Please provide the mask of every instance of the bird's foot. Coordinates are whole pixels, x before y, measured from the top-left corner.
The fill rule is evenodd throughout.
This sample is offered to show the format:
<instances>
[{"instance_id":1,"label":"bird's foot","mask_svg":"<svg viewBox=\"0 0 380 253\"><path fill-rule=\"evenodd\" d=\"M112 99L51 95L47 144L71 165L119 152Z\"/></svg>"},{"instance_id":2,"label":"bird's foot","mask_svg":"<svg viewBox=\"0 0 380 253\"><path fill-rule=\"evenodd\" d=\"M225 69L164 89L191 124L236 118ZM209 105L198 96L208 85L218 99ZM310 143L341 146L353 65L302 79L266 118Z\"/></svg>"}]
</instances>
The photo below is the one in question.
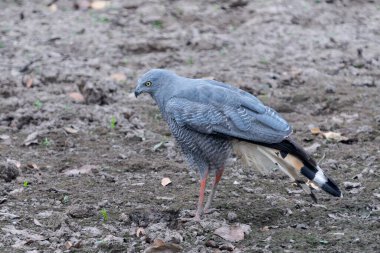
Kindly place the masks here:
<instances>
[{"instance_id":1,"label":"bird's foot","mask_svg":"<svg viewBox=\"0 0 380 253\"><path fill-rule=\"evenodd\" d=\"M186 216L191 216L189 217L182 217L178 219L179 221L186 222L194 222L199 223L201 220L201 215L200 213L193 210L191 211L187 211L185 215Z\"/></svg>"}]
</instances>

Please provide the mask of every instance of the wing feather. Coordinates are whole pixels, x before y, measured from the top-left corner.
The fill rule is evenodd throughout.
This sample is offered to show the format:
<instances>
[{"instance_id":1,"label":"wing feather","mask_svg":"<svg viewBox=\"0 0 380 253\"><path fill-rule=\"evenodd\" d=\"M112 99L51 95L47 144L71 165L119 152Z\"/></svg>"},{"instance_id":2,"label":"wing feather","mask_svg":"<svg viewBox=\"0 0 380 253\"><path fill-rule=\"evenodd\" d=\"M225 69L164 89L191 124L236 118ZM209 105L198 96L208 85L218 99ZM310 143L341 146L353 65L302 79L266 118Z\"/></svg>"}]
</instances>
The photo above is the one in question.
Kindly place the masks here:
<instances>
[{"instance_id":1,"label":"wing feather","mask_svg":"<svg viewBox=\"0 0 380 253\"><path fill-rule=\"evenodd\" d=\"M223 104L215 102L215 93L207 97L207 101L196 101L196 99L191 99L180 97L175 97L170 99L166 104L165 111L166 115L174 120L180 125L205 134L216 134L231 137L266 143L276 143L281 141L291 133L291 128L284 119L283 119L274 111L268 107L266 107L261 104L246 106L248 102L238 96L232 99L230 98L225 100ZM266 110L261 110L262 106ZM251 103L255 103L254 99Z\"/></svg>"}]
</instances>

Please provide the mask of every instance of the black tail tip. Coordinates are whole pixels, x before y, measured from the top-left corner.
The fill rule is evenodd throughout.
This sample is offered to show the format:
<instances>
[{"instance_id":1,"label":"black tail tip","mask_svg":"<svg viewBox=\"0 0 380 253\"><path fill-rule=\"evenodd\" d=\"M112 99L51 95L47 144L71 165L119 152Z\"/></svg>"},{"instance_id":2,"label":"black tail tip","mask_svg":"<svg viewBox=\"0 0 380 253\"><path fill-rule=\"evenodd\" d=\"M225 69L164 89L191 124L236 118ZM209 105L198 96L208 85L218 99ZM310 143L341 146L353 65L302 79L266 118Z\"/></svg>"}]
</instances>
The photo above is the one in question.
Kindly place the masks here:
<instances>
[{"instance_id":1,"label":"black tail tip","mask_svg":"<svg viewBox=\"0 0 380 253\"><path fill-rule=\"evenodd\" d=\"M336 184L331 180L329 178L327 182L323 184L321 188L328 193L336 197L338 197L342 198L343 196L340 190Z\"/></svg>"}]
</instances>

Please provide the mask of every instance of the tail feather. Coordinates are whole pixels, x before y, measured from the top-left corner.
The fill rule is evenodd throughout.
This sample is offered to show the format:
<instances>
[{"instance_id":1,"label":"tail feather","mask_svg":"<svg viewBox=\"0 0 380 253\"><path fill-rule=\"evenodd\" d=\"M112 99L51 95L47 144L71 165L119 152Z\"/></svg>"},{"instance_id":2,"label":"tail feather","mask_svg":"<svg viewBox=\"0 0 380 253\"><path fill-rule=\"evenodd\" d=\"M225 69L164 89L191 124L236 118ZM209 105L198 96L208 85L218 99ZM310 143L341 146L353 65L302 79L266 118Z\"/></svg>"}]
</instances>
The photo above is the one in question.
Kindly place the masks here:
<instances>
[{"instance_id":1,"label":"tail feather","mask_svg":"<svg viewBox=\"0 0 380 253\"><path fill-rule=\"evenodd\" d=\"M276 149L258 144L244 141L236 141L233 145L234 150L247 166L252 166L262 173L267 174L273 170L273 168L278 168L281 170L291 178L315 199L315 197L312 192L312 188L320 188L332 195L338 197L343 197L337 185L332 179L328 178L324 172L306 152L298 146L294 147L298 152L298 156L292 152L291 147L287 142L286 144L286 148L282 149ZM302 176L304 176L311 181L306 182L302 181ZM304 159L302 159L302 155L305 155ZM306 183L310 188L306 187Z\"/></svg>"}]
</instances>

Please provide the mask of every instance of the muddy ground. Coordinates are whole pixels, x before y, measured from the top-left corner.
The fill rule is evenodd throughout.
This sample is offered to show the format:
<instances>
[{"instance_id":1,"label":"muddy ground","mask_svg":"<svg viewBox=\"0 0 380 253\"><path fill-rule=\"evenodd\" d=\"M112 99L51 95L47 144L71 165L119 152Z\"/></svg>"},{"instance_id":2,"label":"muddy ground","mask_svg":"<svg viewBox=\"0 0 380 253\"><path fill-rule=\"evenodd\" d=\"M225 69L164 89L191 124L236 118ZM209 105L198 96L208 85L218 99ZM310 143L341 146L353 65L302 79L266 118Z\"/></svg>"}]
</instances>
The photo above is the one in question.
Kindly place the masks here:
<instances>
[{"instance_id":1,"label":"muddy ground","mask_svg":"<svg viewBox=\"0 0 380 253\"><path fill-rule=\"evenodd\" d=\"M150 247L155 239L178 245L186 252L379 252L380 228L379 146L380 138L380 5L378 1L340 0L254 1L234 0L226 1L113 1L106 7L86 1L22 1L5 0L0 2L0 244L0 252L141 252ZM134 99L133 90L138 76L153 67L170 69L189 77L210 77L233 84L256 95L264 102L277 110L293 125L295 138L311 152L328 174L338 182L344 193L344 199L337 199L318 191L319 203L315 204L279 172L267 177L245 168L232 158L215 200L216 211L205 216L201 224L184 221L195 208L198 195L198 179L195 173L189 171L154 103L147 95ZM246 229L243 241L231 242L214 234L215 229L227 224ZM343 139L326 139L310 132L313 127L343 134ZM173 182L164 188L160 183L163 177L169 177Z\"/></svg>"}]
</instances>

